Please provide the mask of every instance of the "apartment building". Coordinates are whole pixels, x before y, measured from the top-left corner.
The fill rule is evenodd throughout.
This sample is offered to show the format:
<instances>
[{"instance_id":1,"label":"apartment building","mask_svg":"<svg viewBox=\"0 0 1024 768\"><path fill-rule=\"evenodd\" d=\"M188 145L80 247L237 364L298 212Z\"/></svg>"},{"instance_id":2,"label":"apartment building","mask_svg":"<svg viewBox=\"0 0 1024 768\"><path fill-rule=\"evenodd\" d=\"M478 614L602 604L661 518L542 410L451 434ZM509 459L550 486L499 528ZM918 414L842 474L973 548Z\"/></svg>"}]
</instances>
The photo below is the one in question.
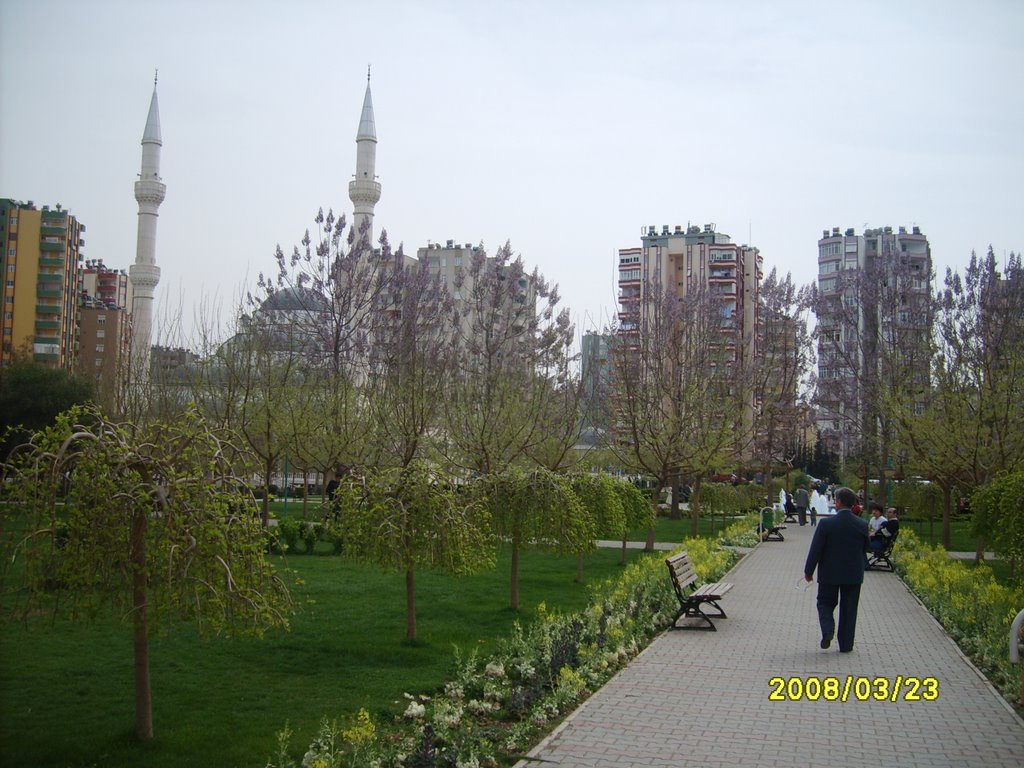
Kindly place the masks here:
<instances>
[{"instance_id":1,"label":"apartment building","mask_svg":"<svg viewBox=\"0 0 1024 768\"><path fill-rule=\"evenodd\" d=\"M25 352L36 362L71 371L78 351L78 299L85 226L61 206L37 208L32 201L23 202L0 198L0 242L3 246L2 269L2 314L0 318L0 365L8 365L17 353Z\"/></svg>"},{"instance_id":2,"label":"apartment building","mask_svg":"<svg viewBox=\"0 0 1024 768\"><path fill-rule=\"evenodd\" d=\"M926 302L931 293L932 262L929 241L918 227L884 227L866 229L858 235L853 228L824 230L818 242L818 281L819 300L817 305L818 351L817 424L819 432L843 462L856 454L877 449L865 447L884 438L873 416L875 394L871 382L897 377L921 390L927 387L930 359L924 354L912 354L932 329ZM885 370L897 358L902 368L898 371ZM897 344L915 349L898 349Z\"/></svg>"}]
</instances>

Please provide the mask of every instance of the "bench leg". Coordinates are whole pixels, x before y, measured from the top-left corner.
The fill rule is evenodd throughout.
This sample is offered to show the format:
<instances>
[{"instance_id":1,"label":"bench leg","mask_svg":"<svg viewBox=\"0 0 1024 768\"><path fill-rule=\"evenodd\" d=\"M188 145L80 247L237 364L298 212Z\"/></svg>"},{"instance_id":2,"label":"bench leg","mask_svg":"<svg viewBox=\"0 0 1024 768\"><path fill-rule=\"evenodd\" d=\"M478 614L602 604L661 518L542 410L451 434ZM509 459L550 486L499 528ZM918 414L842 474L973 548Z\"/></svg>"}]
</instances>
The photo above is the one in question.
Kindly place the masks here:
<instances>
[{"instance_id":1,"label":"bench leg","mask_svg":"<svg viewBox=\"0 0 1024 768\"><path fill-rule=\"evenodd\" d=\"M868 569L894 572L895 569L889 557L885 555L875 555L870 558L868 562Z\"/></svg>"},{"instance_id":2,"label":"bench leg","mask_svg":"<svg viewBox=\"0 0 1024 768\"><path fill-rule=\"evenodd\" d=\"M727 618L726 614L717 601L708 600L704 601L689 602L680 609L673 622L672 629L680 629L710 631L718 631L711 619L712 617L717 618ZM706 626L699 625L695 626L678 626L679 618L688 618L696 618L706 622ZM702 609L702 604L708 604L713 606L719 612L711 615L705 613Z\"/></svg>"}]
</instances>

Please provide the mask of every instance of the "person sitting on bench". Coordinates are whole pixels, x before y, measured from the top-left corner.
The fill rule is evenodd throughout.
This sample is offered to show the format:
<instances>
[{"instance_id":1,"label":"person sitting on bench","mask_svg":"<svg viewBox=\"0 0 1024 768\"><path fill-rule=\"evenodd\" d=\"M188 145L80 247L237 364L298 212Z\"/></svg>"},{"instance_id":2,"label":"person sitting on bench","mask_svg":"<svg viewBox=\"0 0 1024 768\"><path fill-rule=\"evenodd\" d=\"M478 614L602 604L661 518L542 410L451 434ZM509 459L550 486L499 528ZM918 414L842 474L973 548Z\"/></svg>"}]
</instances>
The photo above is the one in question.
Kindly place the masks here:
<instances>
[{"instance_id":1,"label":"person sitting on bench","mask_svg":"<svg viewBox=\"0 0 1024 768\"><path fill-rule=\"evenodd\" d=\"M887 524L887 519L883 514L883 508L880 503L874 502L870 505L869 534L869 544L873 550L880 549L883 545L883 541L879 536L879 532L883 525Z\"/></svg>"},{"instance_id":2,"label":"person sitting on bench","mask_svg":"<svg viewBox=\"0 0 1024 768\"><path fill-rule=\"evenodd\" d=\"M898 514L896 508L890 507L886 512L886 516L882 517L883 522L879 525L878 530L869 535L869 546L873 554L881 553L893 538L897 535L899 528Z\"/></svg>"}]
</instances>

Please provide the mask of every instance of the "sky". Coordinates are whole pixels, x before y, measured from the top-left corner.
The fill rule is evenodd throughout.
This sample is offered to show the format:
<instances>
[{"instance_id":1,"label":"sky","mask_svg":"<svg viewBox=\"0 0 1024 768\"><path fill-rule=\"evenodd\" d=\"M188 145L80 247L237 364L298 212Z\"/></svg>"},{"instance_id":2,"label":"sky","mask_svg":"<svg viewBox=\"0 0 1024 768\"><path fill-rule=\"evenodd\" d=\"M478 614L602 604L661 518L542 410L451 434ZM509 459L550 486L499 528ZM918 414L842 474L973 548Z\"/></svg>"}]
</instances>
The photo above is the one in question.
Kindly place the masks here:
<instances>
[{"instance_id":1,"label":"sky","mask_svg":"<svg viewBox=\"0 0 1024 768\"><path fill-rule=\"evenodd\" d=\"M197 328L219 312L228 324L241 295L274 266L273 252L297 245L320 207L352 215L347 186L355 170L355 139L369 64L378 139L376 168L383 189L373 223L410 254L431 242L482 243L490 254L507 240L527 264L555 283L580 332L606 327L615 315L617 249L637 246L647 225L715 224L718 231L760 248L766 273L775 268L802 284L816 280L817 240L825 228L920 226L930 240L937 277L993 246L998 257L1024 250L1024 92L1021 62L1024 4L1016 0L835 2L794 0L465 2L196 0L0 0L0 196L66 208L87 226L84 256L126 270L135 259L137 204L133 195L155 69L162 129L161 174L168 190L159 212L154 342L188 346Z\"/></svg>"}]
</instances>

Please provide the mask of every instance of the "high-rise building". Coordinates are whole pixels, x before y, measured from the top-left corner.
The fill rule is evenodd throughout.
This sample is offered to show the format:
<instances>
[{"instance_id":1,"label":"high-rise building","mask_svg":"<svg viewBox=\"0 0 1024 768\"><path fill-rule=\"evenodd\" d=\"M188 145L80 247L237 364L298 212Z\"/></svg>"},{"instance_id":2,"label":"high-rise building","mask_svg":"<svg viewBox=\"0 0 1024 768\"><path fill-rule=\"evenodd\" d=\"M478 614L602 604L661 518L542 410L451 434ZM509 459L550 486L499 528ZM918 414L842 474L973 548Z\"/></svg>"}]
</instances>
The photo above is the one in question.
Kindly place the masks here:
<instances>
[{"instance_id":1,"label":"high-rise building","mask_svg":"<svg viewBox=\"0 0 1024 768\"><path fill-rule=\"evenodd\" d=\"M626 352L630 347L630 337L640 332L644 315L651 306L647 293L652 290L669 291L681 298L696 290L705 290L714 301L720 316L717 328L718 338L714 343L716 365L723 364L733 369L741 369L754 363L760 338L759 325L761 321L760 286L762 279L762 258L758 249L750 245L733 243L729 235L717 231L714 224L694 225L657 228L649 225L641 237L641 246L619 250L619 334ZM737 433L738 459L747 460L751 444L750 429L753 422L755 404L752 390L742 394L742 409Z\"/></svg>"},{"instance_id":2,"label":"high-rise building","mask_svg":"<svg viewBox=\"0 0 1024 768\"><path fill-rule=\"evenodd\" d=\"M581 342L581 375L583 394L584 428L583 439L596 444L600 434L608 431L612 426L611 385L611 353L616 339L612 335L589 332L583 335Z\"/></svg>"},{"instance_id":3,"label":"high-rise building","mask_svg":"<svg viewBox=\"0 0 1024 768\"><path fill-rule=\"evenodd\" d=\"M25 203L3 198L0 203L0 241L3 245L2 272L2 315L0 319L0 365L9 364L16 353L26 351L32 360L54 367L72 371L77 352L77 319L81 252L84 242L85 226L58 205L53 209L45 206L39 211L31 201Z\"/></svg>"},{"instance_id":4,"label":"high-rise building","mask_svg":"<svg viewBox=\"0 0 1024 768\"><path fill-rule=\"evenodd\" d=\"M142 159L139 180L135 182L135 195L138 205L137 247L135 261L129 269L132 288L132 331L131 374L135 383L142 384L148 379L150 363L154 291L160 279L160 270L156 263L156 237L159 206L165 198L166 188L160 175L161 131L155 77L154 87L142 141Z\"/></svg>"},{"instance_id":5,"label":"high-rise building","mask_svg":"<svg viewBox=\"0 0 1024 768\"><path fill-rule=\"evenodd\" d=\"M642 246L619 250L619 329L624 333L635 331L643 308L645 286L658 285L664 290L673 290L680 298L697 285L705 289L718 300L722 319L720 324L723 347L730 352L729 357L737 362L751 361L756 353L759 315L759 288L762 277L762 258L757 248L733 243L729 235L715 231L715 224L707 224L702 228L695 225L686 228L663 226L660 232L652 224L642 236Z\"/></svg>"},{"instance_id":6,"label":"high-rise building","mask_svg":"<svg viewBox=\"0 0 1024 768\"><path fill-rule=\"evenodd\" d=\"M919 343L931 333L931 316L926 304L931 292L932 263L929 242L918 226L908 229L885 226L855 234L854 228L824 230L818 245L818 300L817 313L818 356L817 419L818 432L843 461L864 449L865 442L883 438L878 432L875 383L884 378L927 387L930 360L925 354L909 354L925 347ZM896 359L902 370L886 370Z\"/></svg>"}]
</instances>

